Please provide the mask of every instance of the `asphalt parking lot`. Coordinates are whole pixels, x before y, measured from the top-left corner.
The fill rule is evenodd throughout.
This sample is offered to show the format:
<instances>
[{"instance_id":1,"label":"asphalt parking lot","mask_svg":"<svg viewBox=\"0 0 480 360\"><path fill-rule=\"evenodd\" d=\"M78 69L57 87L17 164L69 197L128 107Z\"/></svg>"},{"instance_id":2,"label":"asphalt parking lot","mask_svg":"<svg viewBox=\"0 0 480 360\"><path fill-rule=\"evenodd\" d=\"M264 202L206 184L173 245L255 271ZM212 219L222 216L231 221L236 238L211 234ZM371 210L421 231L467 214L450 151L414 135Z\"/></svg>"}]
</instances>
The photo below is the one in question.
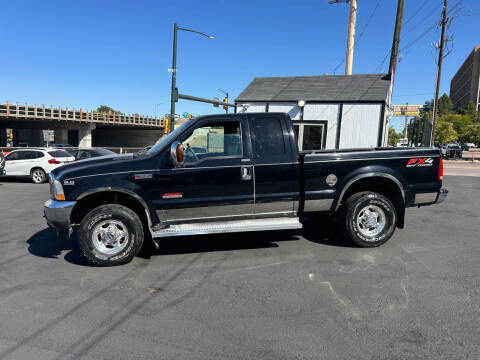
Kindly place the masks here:
<instances>
[{"instance_id":1,"label":"asphalt parking lot","mask_svg":"<svg viewBox=\"0 0 480 360\"><path fill-rule=\"evenodd\" d=\"M405 230L398 230L390 242L377 249L361 249L344 242L326 220L310 221L303 232L250 233L241 235L177 238L165 241L161 249L148 258L137 257L128 265L110 268L89 267L78 254L74 239L58 239L54 231L47 228L42 217L42 204L48 197L48 185L35 185L28 182L0 181L0 359L371 359L479 359L480 269L480 177L446 176L445 185L450 191L448 199L440 205L408 210Z\"/></svg>"}]
</instances>

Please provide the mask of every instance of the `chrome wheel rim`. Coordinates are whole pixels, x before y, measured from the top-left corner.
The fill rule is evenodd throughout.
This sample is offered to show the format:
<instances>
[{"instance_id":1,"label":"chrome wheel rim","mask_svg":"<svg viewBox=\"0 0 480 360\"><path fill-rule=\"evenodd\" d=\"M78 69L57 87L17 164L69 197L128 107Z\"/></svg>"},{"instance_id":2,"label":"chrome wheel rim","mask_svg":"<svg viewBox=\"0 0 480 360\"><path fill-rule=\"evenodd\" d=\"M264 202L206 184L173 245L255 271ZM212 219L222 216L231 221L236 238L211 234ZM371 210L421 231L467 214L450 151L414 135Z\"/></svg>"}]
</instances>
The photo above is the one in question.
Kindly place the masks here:
<instances>
[{"instance_id":1,"label":"chrome wheel rim","mask_svg":"<svg viewBox=\"0 0 480 360\"><path fill-rule=\"evenodd\" d=\"M356 221L357 228L364 237L371 238L375 237L383 231L386 225L386 218L385 213L379 206L370 204L362 208L359 212Z\"/></svg>"},{"instance_id":2,"label":"chrome wheel rim","mask_svg":"<svg viewBox=\"0 0 480 360\"><path fill-rule=\"evenodd\" d=\"M106 255L115 255L121 252L127 245L129 238L129 233L124 223L118 220L106 220L97 224L94 228L92 234L92 241L96 250Z\"/></svg>"},{"instance_id":3,"label":"chrome wheel rim","mask_svg":"<svg viewBox=\"0 0 480 360\"><path fill-rule=\"evenodd\" d=\"M42 182L44 178L43 173L41 170L34 170L32 176L34 182L38 183Z\"/></svg>"}]
</instances>

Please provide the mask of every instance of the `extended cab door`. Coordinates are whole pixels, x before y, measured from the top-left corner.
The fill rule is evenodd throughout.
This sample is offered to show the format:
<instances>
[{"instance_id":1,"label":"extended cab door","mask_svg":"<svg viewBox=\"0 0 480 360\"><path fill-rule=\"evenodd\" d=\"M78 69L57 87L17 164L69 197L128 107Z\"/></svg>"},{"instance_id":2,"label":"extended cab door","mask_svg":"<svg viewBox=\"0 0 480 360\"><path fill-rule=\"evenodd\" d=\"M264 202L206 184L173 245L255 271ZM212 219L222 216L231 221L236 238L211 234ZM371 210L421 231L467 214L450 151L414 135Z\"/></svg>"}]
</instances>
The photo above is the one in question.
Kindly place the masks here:
<instances>
[{"instance_id":1,"label":"extended cab door","mask_svg":"<svg viewBox=\"0 0 480 360\"><path fill-rule=\"evenodd\" d=\"M294 137L290 134L285 122L285 115L269 113L248 115L250 130L251 128L255 184L255 212L256 216L274 217L291 215L295 212L294 203L298 195L299 177L297 160L292 152L291 141Z\"/></svg>"},{"instance_id":2,"label":"extended cab door","mask_svg":"<svg viewBox=\"0 0 480 360\"><path fill-rule=\"evenodd\" d=\"M172 181L162 191L162 198L157 201L159 216L162 221L171 222L211 221L243 218L253 216L254 202L253 167L250 160L250 149L248 137L248 126L244 116L233 116L218 118L213 117L199 120L195 127L180 136L177 140L183 143L184 151L184 167L175 168L171 170Z\"/></svg>"}]
</instances>

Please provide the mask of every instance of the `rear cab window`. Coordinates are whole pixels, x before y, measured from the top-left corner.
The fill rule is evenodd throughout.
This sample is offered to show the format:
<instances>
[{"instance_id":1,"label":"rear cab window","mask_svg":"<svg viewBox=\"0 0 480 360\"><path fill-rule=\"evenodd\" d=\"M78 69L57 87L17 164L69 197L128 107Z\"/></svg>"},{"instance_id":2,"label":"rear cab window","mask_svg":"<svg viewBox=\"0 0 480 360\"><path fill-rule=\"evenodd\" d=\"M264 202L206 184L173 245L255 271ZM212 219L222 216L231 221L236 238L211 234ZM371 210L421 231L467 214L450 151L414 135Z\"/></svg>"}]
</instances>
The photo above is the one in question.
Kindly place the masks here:
<instances>
[{"instance_id":1,"label":"rear cab window","mask_svg":"<svg viewBox=\"0 0 480 360\"><path fill-rule=\"evenodd\" d=\"M261 114L249 116L253 137L252 141L253 149L255 153L255 162L259 163L279 163L292 162L290 144L286 142L287 132L282 116L278 115Z\"/></svg>"}]
</instances>

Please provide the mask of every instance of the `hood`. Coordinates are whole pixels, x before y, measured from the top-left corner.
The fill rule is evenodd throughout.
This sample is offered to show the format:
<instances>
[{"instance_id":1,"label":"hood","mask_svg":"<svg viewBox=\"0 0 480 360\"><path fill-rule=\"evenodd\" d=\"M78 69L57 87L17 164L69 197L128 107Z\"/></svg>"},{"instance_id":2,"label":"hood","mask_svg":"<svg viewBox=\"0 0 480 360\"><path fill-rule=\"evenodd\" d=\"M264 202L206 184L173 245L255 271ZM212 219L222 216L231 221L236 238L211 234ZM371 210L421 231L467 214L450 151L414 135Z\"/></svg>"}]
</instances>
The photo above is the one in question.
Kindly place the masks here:
<instances>
[{"instance_id":1,"label":"hood","mask_svg":"<svg viewBox=\"0 0 480 360\"><path fill-rule=\"evenodd\" d=\"M119 171L120 168L130 167L133 162L137 162L140 158L144 158L144 156L135 154L126 154L122 155L108 155L77 161L59 167L50 172L57 178L70 178L80 176L111 172Z\"/></svg>"}]
</instances>

